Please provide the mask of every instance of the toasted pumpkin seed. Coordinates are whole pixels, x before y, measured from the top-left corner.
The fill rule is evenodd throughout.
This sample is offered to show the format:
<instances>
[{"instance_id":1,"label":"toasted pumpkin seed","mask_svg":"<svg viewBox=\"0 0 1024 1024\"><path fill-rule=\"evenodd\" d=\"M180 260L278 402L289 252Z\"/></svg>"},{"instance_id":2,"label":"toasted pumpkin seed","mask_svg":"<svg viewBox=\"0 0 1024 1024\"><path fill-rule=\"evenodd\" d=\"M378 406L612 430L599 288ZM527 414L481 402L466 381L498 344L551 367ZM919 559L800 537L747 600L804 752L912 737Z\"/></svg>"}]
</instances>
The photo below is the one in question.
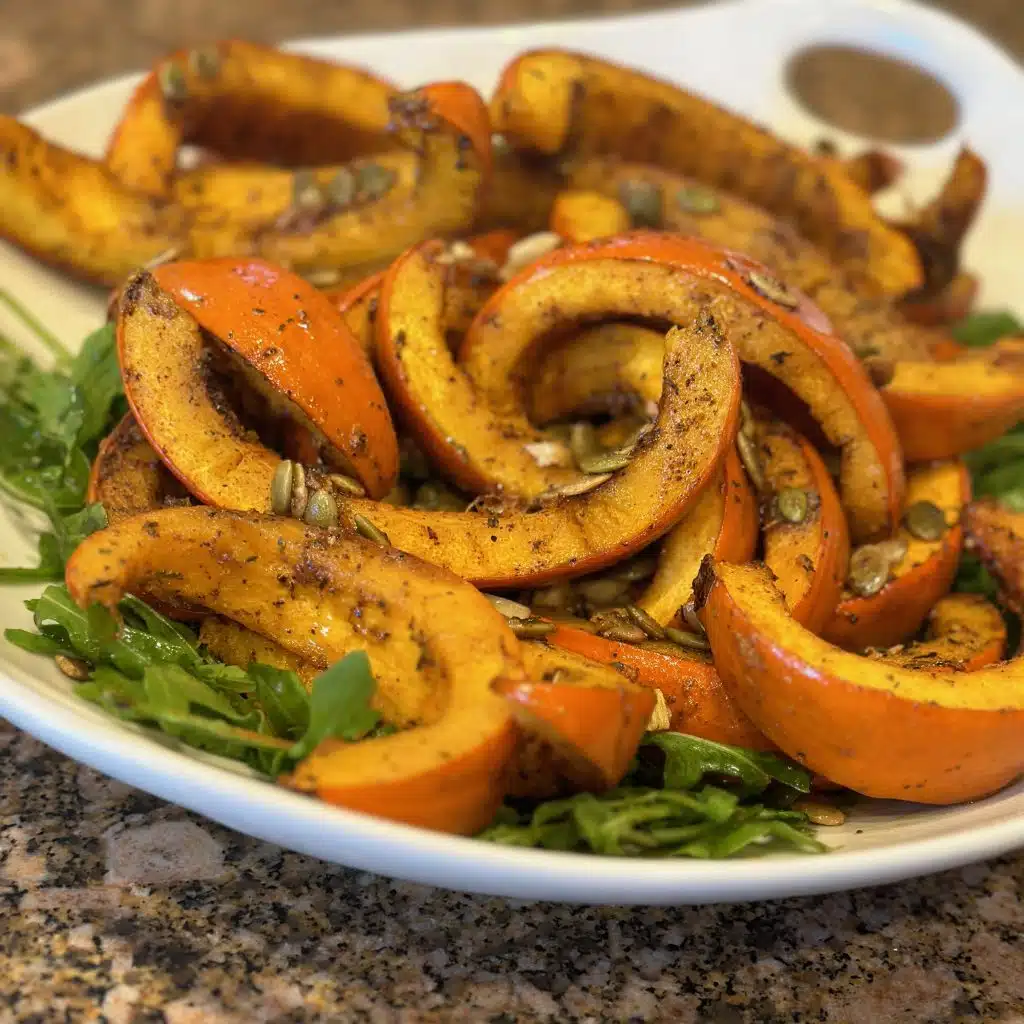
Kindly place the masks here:
<instances>
[{"instance_id":1,"label":"toasted pumpkin seed","mask_svg":"<svg viewBox=\"0 0 1024 1024\"><path fill-rule=\"evenodd\" d=\"M610 640L634 644L643 642L648 639L647 634L639 627L629 622L613 623L599 630L597 635Z\"/></svg>"},{"instance_id":2,"label":"toasted pumpkin seed","mask_svg":"<svg viewBox=\"0 0 1024 1024\"><path fill-rule=\"evenodd\" d=\"M890 560L878 545L864 545L853 552L851 556L847 582L851 590L856 594L863 597L870 597L880 592L888 582L891 564Z\"/></svg>"},{"instance_id":3,"label":"toasted pumpkin seed","mask_svg":"<svg viewBox=\"0 0 1024 1024\"><path fill-rule=\"evenodd\" d=\"M740 431L752 439L756 438L757 425L750 407L746 399L741 399L740 406Z\"/></svg>"},{"instance_id":4,"label":"toasted pumpkin seed","mask_svg":"<svg viewBox=\"0 0 1024 1024\"><path fill-rule=\"evenodd\" d=\"M341 208L349 206L355 197L356 189L356 178L352 171L345 167L341 167L333 176L324 188L324 196L332 207Z\"/></svg>"},{"instance_id":5,"label":"toasted pumpkin seed","mask_svg":"<svg viewBox=\"0 0 1024 1024\"><path fill-rule=\"evenodd\" d=\"M330 288L341 282L343 276L340 270L333 268L317 268L301 273L304 279L315 287L321 289Z\"/></svg>"},{"instance_id":6,"label":"toasted pumpkin seed","mask_svg":"<svg viewBox=\"0 0 1024 1024\"><path fill-rule=\"evenodd\" d=\"M499 279L506 281L532 263L546 256L560 247L563 241L561 235L548 231L541 231L529 235L516 242L507 250L505 262L498 272Z\"/></svg>"},{"instance_id":7,"label":"toasted pumpkin seed","mask_svg":"<svg viewBox=\"0 0 1024 1024\"><path fill-rule=\"evenodd\" d=\"M221 63L220 55L216 47L202 47L190 51L188 55L188 64L190 71L199 77L206 79L214 79L220 71Z\"/></svg>"},{"instance_id":8,"label":"toasted pumpkin seed","mask_svg":"<svg viewBox=\"0 0 1024 1024\"><path fill-rule=\"evenodd\" d=\"M788 523L795 524L801 524L807 519L810 504L807 492L801 488L787 487L780 490L776 495L774 501L774 510L778 517Z\"/></svg>"},{"instance_id":9,"label":"toasted pumpkin seed","mask_svg":"<svg viewBox=\"0 0 1024 1024\"><path fill-rule=\"evenodd\" d=\"M926 541L932 541L940 539L946 532L948 528L943 511L930 501L922 500L913 504L906 509L903 516L903 523L908 532L915 538Z\"/></svg>"},{"instance_id":10,"label":"toasted pumpkin seed","mask_svg":"<svg viewBox=\"0 0 1024 1024\"><path fill-rule=\"evenodd\" d=\"M295 518L301 519L304 515L308 499L308 489L304 467L299 463L293 463L293 468L291 494L289 505L289 512Z\"/></svg>"},{"instance_id":11,"label":"toasted pumpkin seed","mask_svg":"<svg viewBox=\"0 0 1024 1024\"><path fill-rule=\"evenodd\" d=\"M589 475L613 473L628 466L632 458L632 448L619 448L601 452L595 452L577 459L577 463L581 471Z\"/></svg>"},{"instance_id":12,"label":"toasted pumpkin seed","mask_svg":"<svg viewBox=\"0 0 1024 1024\"><path fill-rule=\"evenodd\" d=\"M157 79L161 94L166 101L172 103L183 103L188 97L188 91L184 72L181 66L175 62L170 61L160 66L157 73Z\"/></svg>"},{"instance_id":13,"label":"toasted pumpkin seed","mask_svg":"<svg viewBox=\"0 0 1024 1024\"><path fill-rule=\"evenodd\" d=\"M715 192L702 186L688 185L680 188L676 194L676 204L683 212L699 215L706 215L718 212L722 206Z\"/></svg>"},{"instance_id":14,"label":"toasted pumpkin seed","mask_svg":"<svg viewBox=\"0 0 1024 1024\"><path fill-rule=\"evenodd\" d=\"M509 619L509 625L513 633L520 639L538 639L546 637L555 631L557 627L552 623L536 618L517 619Z\"/></svg>"},{"instance_id":15,"label":"toasted pumpkin seed","mask_svg":"<svg viewBox=\"0 0 1024 1024\"><path fill-rule=\"evenodd\" d=\"M336 492L355 497L363 497L366 493L365 488L356 480L344 474L336 473L332 473L327 478L328 482Z\"/></svg>"},{"instance_id":16,"label":"toasted pumpkin seed","mask_svg":"<svg viewBox=\"0 0 1024 1024\"><path fill-rule=\"evenodd\" d=\"M524 620L532 618L531 610L528 606L496 594L483 593L483 595L505 618L510 619Z\"/></svg>"},{"instance_id":17,"label":"toasted pumpkin seed","mask_svg":"<svg viewBox=\"0 0 1024 1024\"><path fill-rule=\"evenodd\" d=\"M663 195L661 187L655 183L641 179L629 179L620 183L618 191L620 201L627 211L634 227L658 228L663 224Z\"/></svg>"},{"instance_id":18,"label":"toasted pumpkin seed","mask_svg":"<svg viewBox=\"0 0 1024 1024\"><path fill-rule=\"evenodd\" d=\"M82 660L61 654L57 654L54 658L55 663L57 667L66 677L79 682L90 679L90 669L88 663Z\"/></svg>"},{"instance_id":19,"label":"toasted pumpkin seed","mask_svg":"<svg viewBox=\"0 0 1024 1024\"><path fill-rule=\"evenodd\" d=\"M568 441L571 452L578 465L583 460L599 450L595 429L593 425L586 421L571 424Z\"/></svg>"},{"instance_id":20,"label":"toasted pumpkin seed","mask_svg":"<svg viewBox=\"0 0 1024 1024\"><path fill-rule=\"evenodd\" d=\"M628 583L619 579L601 577L593 579L579 581L575 588L578 594L595 607L607 608L620 602L628 590Z\"/></svg>"},{"instance_id":21,"label":"toasted pumpkin seed","mask_svg":"<svg viewBox=\"0 0 1024 1024\"><path fill-rule=\"evenodd\" d=\"M649 556L638 556L620 563L609 570L608 576L630 583L641 582L653 577L657 569L657 558Z\"/></svg>"},{"instance_id":22,"label":"toasted pumpkin seed","mask_svg":"<svg viewBox=\"0 0 1024 1024\"><path fill-rule=\"evenodd\" d=\"M386 533L379 529L364 516L358 513L353 519L353 524L357 532L365 538L385 547L390 547L391 543Z\"/></svg>"},{"instance_id":23,"label":"toasted pumpkin seed","mask_svg":"<svg viewBox=\"0 0 1024 1024\"><path fill-rule=\"evenodd\" d=\"M355 183L357 192L362 198L371 199L378 199L392 189L397 179L397 174L389 168L371 162L362 165L357 169Z\"/></svg>"},{"instance_id":24,"label":"toasted pumpkin seed","mask_svg":"<svg viewBox=\"0 0 1024 1024\"><path fill-rule=\"evenodd\" d=\"M890 384L895 374L895 362L891 359L884 357L873 357L862 362L872 382L876 388L883 388Z\"/></svg>"},{"instance_id":25,"label":"toasted pumpkin seed","mask_svg":"<svg viewBox=\"0 0 1024 1024\"><path fill-rule=\"evenodd\" d=\"M330 492L325 489L317 489L310 497L303 515L304 521L309 525L326 528L336 525L338 521L338 509L336 501Z\"/></svg>"},{"instance_id":26,"label":"toasted pumpkin seed","mask_svg":"<svg viewBox=\"0 0 1024 1024\"><path fill-rule=\"evenodd\" d=\"M564 485L548 489L539 496L540 502L566 497L573 497L588 493L609 480L613 474L608 473L588 475L578 481L574 481Z\"/></svg>"},{"instance_id":27,"label":"toasted pumpkin seed","mask_svg":"<svg viewBox=\"0 0 1024 1024\"><path fill-rule=\"evenodd\" d=\"M874 545L890 563L890 565L895 566L906 556L909 546L905 538L897 536L878 542Z\"/></svg>"},{"instance_id":28,"label":"toasted pumpkin seed","mask_svg":"<svg viewBox=\"0 0 1024 1024\"><path fill-rule=\"evenodd\" d=\"M763 492L765 485L765 480L760 458L756 444L749 435L742 432L737 433L736 442L741 462L749 477L756 491Z\"/></svg>"},{"instance_id":29,"label":"toasted pumpkin seed","mask_svg":"<svg viewBox=\"0 0 1024 1024\"><path fill-rule=\"evenodd\" d=\"M787 309L794 309L798 307L799 303L798 297L780 281L766 272L751 269L747 275L747 281L753 289L766 298Z\"/></svg>"},{"instance_id":30,"label":"toasted pumpkin seed","mask_svg":"<svg viewBox=\"0 0 1024 1024\"><path fill-rule=\"evenodd\" d=\"M655 696L656 702L647 726L647 732L668 731L671 726L671 713L663 691L659 688L655 688Z\"/></svg>"},{"instance_id":31,"label":"toasted pumpkin seed","mask_svg":"<svg viewBox=\"0 0 1024 1024\"><path fill-rule=\"evenodd\" d=\"M664 629L665 637L671 642L681 647L692 650L706 651L710 649L710 645L704 633L691 632L666 625Z\"/></svg>"},{"instance_id":32,"label":"toasted pumpkin seed","mask_svg":"<svg viewBox=\"0 0 1024 1024\"><path fill-rule=\"evenodd\" d=\"M838 826L844 824L846 820L846 814L840 808L814 800L802 799L795 801L792 805L792 809L804 813L810 822L816 825L827 826Z\"/></svg>"},{"instance_id":33,"label":"toasted pumpkin seed","mask_svg":"<svg viewBox=\"0 0 1024 1024\"><path fill-rule=\"evenodd\" d=\"M282 460L276 468L272 479L270 491L271 511L277 515L287 515L289 511L291 502L294 471L294 463L289 460Z\"/></svg>"},{"instance_id":34,"label":"toasted pumpkin seed","mask_svg":"<svg viewBox=\"0 0 1024 1024\"><path fill-rule=\"evenodd\" d=\"M293 173L292 186L292 205L294 209L311 211L318 210L324 206L324 194L313 173L308 170L298 170Z\"/></svg>"},{"instance_id":35,"label":"toasted pumpkin seed","mask_svg":"<svg viewBox=\"0 0 1024 1024\"><path fill-rule=\"evenodd\" d=\"M634 604L626 605L626 611L633 623L641 628L650 639L657 640L662 640L666 638L666 633L662 626L648 614L645 610Z\"/></svg>"}]
</instances>

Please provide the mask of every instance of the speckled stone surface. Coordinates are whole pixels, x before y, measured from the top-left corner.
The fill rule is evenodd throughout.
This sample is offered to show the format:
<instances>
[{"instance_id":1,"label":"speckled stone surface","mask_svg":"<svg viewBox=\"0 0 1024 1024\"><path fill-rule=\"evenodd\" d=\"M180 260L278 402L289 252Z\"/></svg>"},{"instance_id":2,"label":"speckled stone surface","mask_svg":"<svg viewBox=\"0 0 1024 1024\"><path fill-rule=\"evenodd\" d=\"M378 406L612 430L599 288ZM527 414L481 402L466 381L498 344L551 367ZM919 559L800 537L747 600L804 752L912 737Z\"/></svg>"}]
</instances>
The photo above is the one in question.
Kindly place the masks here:
<instances>
[{"instance_id":1,"label":"speckled stone surface","mask_svg":"<svg viewBox=\"0 0 1024 1024\"><path fill-rule=\"evenodd\" d=\"M0 721L0 1022L102 1021L111 1024L246 1024L250 1022L359 1021L386 1024L667 1021L676 1024L1024 1024L1024 855L877 890L759 905L640 910L529 906L504 900L461 896L341 869L244 837L77 765ZM444 24L553 18L658 6L623 0L333 0L248 0L243 4L202 0L0 0L0 111L14 112L97 78L146 65L165 50L233 33L271 41L294 36ZM1024 4L1019 0L953 0L945 5L987 29L1018 55L1024 55Z\"/></svg>"}]
</instances>

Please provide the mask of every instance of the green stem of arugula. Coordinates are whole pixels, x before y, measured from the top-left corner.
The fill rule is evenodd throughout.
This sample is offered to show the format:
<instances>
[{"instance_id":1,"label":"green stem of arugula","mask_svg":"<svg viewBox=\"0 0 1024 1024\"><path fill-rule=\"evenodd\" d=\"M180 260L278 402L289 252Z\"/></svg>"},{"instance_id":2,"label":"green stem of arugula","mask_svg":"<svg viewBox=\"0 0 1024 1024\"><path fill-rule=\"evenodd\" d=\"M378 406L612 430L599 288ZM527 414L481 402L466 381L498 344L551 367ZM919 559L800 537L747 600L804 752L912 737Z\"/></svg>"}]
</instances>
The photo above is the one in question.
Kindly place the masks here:
<instances>
[{"instance_id":1,"label":"green stem of arugula","mask_svg":"<svg viewBox=\"0 0 1024 1024\"><path fill-rule=\"evenodd\" d=\"M24 306L9 293L0 288L0 304L5 306L30 330L34 333L39 340L50 352L60 367L67 367L72 362L72 355L55 335Z\"/></svg>"},{"instance_id":2,"label":"green stem of arugula","mask_svg":"<svg viewBox=\"0 0 1024 1024\"><path fill-rule=\"evenodd\" d=\"M47 513L47 503L45 499L37 498L13 486L0 474L0 494L4 495L16 501L29 506L41 512Z\"/></svg>"}]
</instances>

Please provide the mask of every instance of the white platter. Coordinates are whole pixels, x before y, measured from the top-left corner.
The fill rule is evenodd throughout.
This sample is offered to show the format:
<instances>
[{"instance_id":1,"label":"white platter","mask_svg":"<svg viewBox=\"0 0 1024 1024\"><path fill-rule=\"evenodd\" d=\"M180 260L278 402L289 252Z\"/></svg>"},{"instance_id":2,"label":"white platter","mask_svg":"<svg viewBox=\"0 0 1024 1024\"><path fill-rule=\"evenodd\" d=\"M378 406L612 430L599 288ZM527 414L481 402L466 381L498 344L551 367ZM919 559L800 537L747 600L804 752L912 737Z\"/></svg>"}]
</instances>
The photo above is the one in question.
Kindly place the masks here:
<instances>
[{"instance_id":1,"label":"white platter","mask_svg":"<svg viewBox=\"0 0 1024 1024\"><path fill-rule=\"evenodd\" d=\"M71 695L67 682L44 661L0 642L0 715L75 759L248 834L341 864L454 889L523 898L618 904L691 903L777 898L888 882L970 862L1024 846L1024 782L973 805L940 809L876 803L824 837L836 851L821 857L777 856L718 862L671 861L643 862L509 849L410 828L320 804L121 724ZM967 249L967 263L984 276L986 304L1024 309L1024 72L983 36L937 12L899 0L732 0L714 6L625 18L517 27L423 32L304 42L295 47L320 56L364 63L409 86L457 75L488 91L504 61L523 48L556 44L602 54L688 85L803 142L820 137L824 129L784 91L783 68L788 57L806 45L823 42L852 43L913 61L941 77L959 97L963 121L954 135L934 145L896 150L910 164L913 190L927 195L964 139L984 157L992 171L989 200ZM7 247L0 247L0 286L16 294L68 343L75 343L102 320L105 299L99 293L70 283ZM29 120L47 135L74 148L98 154L137 77L132 76L89 88L32 112ZM32 557L32 546L19 518L0 512L0 560L14 565ZM6 627L30 624L22 603L36 588L0 588L0 620ZM857 140L829 130L843 145Z\"/></svg>"}]
</instances>

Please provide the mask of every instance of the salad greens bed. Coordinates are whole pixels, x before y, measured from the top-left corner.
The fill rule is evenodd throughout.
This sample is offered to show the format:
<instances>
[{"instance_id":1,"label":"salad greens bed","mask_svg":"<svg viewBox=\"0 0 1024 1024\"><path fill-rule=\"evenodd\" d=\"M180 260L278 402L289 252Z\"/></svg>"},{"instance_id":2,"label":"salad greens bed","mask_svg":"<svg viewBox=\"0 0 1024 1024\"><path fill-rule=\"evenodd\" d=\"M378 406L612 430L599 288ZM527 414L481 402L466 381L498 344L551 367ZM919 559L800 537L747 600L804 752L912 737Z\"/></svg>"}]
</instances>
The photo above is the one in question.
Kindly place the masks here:
<instances>
[{"instance_id":1,"label":"salad greens bed","mask_svg":"<svg viewBox=\"0 0 1024 1024\"><path fill-rule=\"evenodd\" d=\"M119 621L101 606L80 610L61 583L27 602L36 630L6 629L6 640L32 653L65 659L86 678L74 684L76 694L124 720L155 728L189 746L239 761L273 778L287 772L326 738L354 741L392 731L371 707L375 684L365 652L353 652L319 675L308 693L294 672L254 663L243 669L220 662L202 649L194 632L131 596L121 601ZM582 851L617 856L723 858L755 845L819 853L826 848L813 837L806 815L790 806L810 789L810 773L787 759L676 733L648 733L628 776L616 790L599 795L586 793L530 805L509 802L480 838L503 845ZM100 442L126 410L112 324L92 332L74 357L12 297L0 291L0 301L30 329L53 357L51 369L43 370L7 336L0 339L0 499L20 510L27 506L43 514L50 525L39 534L39 564L26 568L0 568L0 584L61 581L65 562L82 538L107 524L103 506L85 503L89 469ZM1013 509L1024 511L1024 431L1021 427L967 457L977 495L993 494ZM961 343L979 347L1024 329L1009 313L979 313L962 322L953 332ZM977 559L964 555L956 589L995 595L995 586Z\"/></svg>"}]
</instances>

